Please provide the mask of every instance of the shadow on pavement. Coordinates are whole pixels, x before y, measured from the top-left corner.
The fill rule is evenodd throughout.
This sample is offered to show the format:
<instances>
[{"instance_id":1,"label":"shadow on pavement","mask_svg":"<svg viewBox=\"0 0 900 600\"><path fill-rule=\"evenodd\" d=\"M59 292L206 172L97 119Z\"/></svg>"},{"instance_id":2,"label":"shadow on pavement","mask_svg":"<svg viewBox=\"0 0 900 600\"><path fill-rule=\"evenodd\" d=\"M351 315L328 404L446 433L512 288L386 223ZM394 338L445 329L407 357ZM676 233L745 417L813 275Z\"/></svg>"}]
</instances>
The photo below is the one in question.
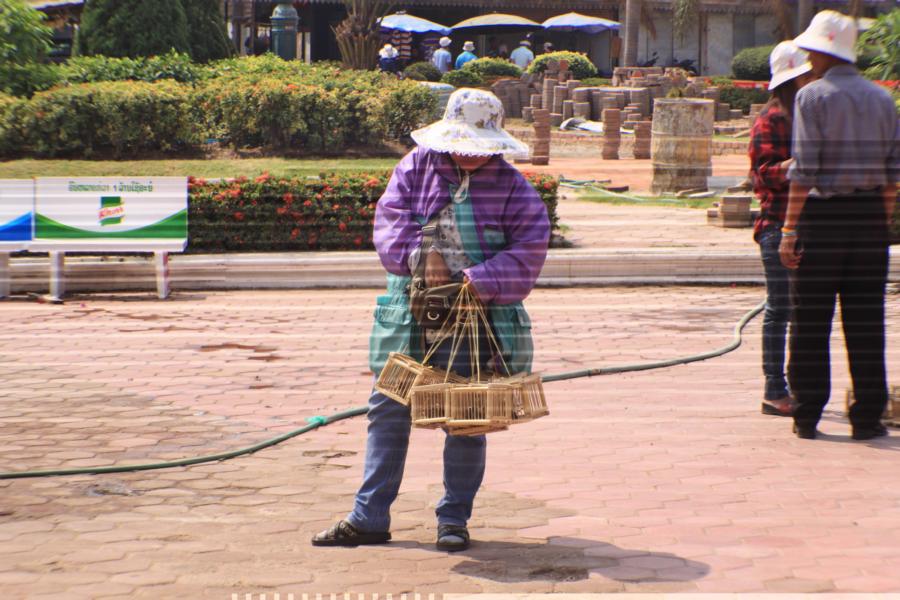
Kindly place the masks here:
<instances>
[{"instance_id":1,"label":"shadow on pavement","mask_svg":"<svg viewBox=\"0 0 900 600\"><path fill-rule=\"evenodd\" d=\"M531 543L490 541L474 541L470 549L459 555L469 558L453 567L452 571L466 576L502 582L551 581L557 582L586 580L593 573L613 580L633 583L652 582L688 581L705 577L710 571L708 564L682 558L670 553L623 549L614 545L573 538L554 538L554 543L540 542Z\"/></svg>"}]
</instances>

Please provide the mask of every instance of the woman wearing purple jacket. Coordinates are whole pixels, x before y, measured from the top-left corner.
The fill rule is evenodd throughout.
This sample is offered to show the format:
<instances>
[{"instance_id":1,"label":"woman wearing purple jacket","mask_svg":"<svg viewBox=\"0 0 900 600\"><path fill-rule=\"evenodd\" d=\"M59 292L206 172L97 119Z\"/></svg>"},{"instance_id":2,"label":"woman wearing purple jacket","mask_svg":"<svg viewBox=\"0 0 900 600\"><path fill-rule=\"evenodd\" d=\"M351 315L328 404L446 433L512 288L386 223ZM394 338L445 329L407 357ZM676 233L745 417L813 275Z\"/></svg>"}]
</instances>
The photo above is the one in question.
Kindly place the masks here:
<instances>
[{"instance_id":1,"label":"woman wearing purple jacket","mask_svg":"<svg viewBox=\"0 0 900 600\"><path fill-rule=\"evenodd\" d=\"M411 134L418 146L399 162L376 210L374 243L388 274L388 291L378 299L370 345L370 366L377 375L391 351L406 351L420 360L429 341L410 314L407 288L412 274L423 260L426 283L430 288L454 281L468 281L486 306L505 361L512 372L530 372L532 353L531 324L522 302L531 291L545 261L551 228L545 205L525 178L502 158L502 154L527 154L528 148L501 129L502 105L494 95L482 90L459 89L451 97L442 120ZM363 482L356 496L354 508L346 518L313 537L313 546L350 546L385 543L390 540L390 507L399 492L407 453L411 425L409 408L375 391L369 399L367 452ZM444 448L444 495L436 509L438 527L437 548L449 551L465 550L470 544L466 525L485 470L486 436L446 436ZM468 377L469 356L462 351L449 366L450 344L444 343L432 362ZM423 227L435 227L431 249L422 257ZM480 354L484 369L494 362L486 347Z\"/></svg>"}]
</instances>

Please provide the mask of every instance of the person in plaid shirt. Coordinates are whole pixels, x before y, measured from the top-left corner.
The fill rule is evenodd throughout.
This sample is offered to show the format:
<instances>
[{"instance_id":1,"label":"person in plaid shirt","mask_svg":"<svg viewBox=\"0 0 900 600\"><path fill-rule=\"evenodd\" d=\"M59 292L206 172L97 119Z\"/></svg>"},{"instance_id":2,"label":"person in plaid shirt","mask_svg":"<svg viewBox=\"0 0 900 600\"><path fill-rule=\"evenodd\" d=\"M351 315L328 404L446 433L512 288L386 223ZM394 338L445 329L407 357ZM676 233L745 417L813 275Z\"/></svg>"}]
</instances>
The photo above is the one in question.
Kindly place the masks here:
<instances>
[{"instance_id":1,"label":"person in plaid shirt","mask_svg":"<svg viewBox=\"0 0 900 600\"><path fill-rule=\"evenodd\" d=\"M772 96L752 127L749 153L751 161L751 178L761 206L760 215L754 225L754 238L759 244L766 277L767 297L763 328L763 367L765 386L762 408L763 415L792 416L793 400L788 388L784 370L786 332L791 310L788 271L781 263L778 251L788 198L789 184L787 173L791 160L792 127L794 100L798 90L814 79L806 53L788 40L778 45L769 57L773 76L769 86Z\"/></svg>"}]
</instances>

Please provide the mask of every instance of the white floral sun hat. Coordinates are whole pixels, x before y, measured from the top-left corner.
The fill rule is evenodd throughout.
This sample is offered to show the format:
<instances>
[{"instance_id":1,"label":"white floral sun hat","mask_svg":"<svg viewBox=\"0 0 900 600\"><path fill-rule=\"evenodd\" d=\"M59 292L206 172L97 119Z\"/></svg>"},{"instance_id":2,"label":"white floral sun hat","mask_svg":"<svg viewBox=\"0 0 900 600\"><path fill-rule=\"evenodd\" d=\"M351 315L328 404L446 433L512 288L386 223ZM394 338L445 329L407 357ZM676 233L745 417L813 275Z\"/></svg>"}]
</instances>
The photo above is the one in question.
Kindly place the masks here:
<instances>
[{"instance_id":1,"label":"white floral sun hat","mask_svg":"<svg viewBox=\"0 0 900 600\"><path fill-rule=\"evenodd\" d=\"M854 19L832 10L826 10L818 13L814 16L807 29L794 40L797 46L808 51L815 51L831 55L853 63L857 60L856 44L858 32L858 27Z\"/></svg>"},{"instance_id":2,"label":"white floral sun hat","mask_svg":"<svg viewBox=\"0 0 900 600\"><path fill-rule=\"evenodd\" d=\"M529 152L528 146L515 138L501 128L503 113L502 102L493 94L483 90L468 88L462 88L455 91L450 97L443 119L411 133L413 140L421 147L439 152L446 152L469 156L484 156L502 154L520 157L527 157Z\"/></svg>"},{"instance_id":3,"label":"white floral sun hat","mask_svg":"<svg viewBox=\"0 0 900 600\"><path fill-rule=\"evenodd\" d=\"M784 83L812 70L812 66L808 59L808 53L800 48L792 41L783 41L776 46L770 56L770 68L772 76L768 89L772 91Z\"/></svg>"}]
</instances>

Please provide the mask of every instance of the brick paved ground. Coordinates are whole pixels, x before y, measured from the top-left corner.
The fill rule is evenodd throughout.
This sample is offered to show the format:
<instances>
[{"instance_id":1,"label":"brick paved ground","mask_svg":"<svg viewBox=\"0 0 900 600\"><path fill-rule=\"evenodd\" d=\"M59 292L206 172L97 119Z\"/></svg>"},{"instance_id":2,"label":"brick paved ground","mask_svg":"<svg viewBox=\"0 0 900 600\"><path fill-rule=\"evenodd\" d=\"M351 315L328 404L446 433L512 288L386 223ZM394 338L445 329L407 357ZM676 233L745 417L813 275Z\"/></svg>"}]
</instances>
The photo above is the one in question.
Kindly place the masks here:
<instances>
[{"instance_id":1,"label":"brick paved ground","mask_svg":"<svg viewBox=\"0 0 900 600\"><path fill-rule=\"evenodd\" d=\"M677 208L653 206L617 205L600 202L580 200L580 192L570 188L561 188L558 210L561 223L568 228L563 235L579 249L590 249L604 252L615 251L627 252L636 250L645 252L690 253L700 251L759 254L758 245L753 241L751 228L724 228L707 224L706 211L701 209Z\"/></svg>"},{"instance_id":2,"label":"brick paved ground","mask_svg":"<svg viewBox=\"0 0 900 600\"><path fill-rule=\"evenodd\" d=\"M650 372L547 384L551 416L490 438L487 476L471 524L476 542L469 552L451 556L433 550L433 507L440 493L440 433L416 430L404 485L394 513L394 544L368 549L312 549L308 537L345 513L360 479L365 418L346 420L255 454L222 463L152 472L0 482L0 586L6 598L230 598L232 593L372 592L835 591L900 591L900 492L895 485L900 434L873 442L850 442L841 399L848 380L839 331L834 340L835 395L816 441L793 438L788 420L760 415L759 319L755 320L741 349L714 361ZM176 293L171 301L154 301L147 295L74 298L61 307L14 301L0 304L0 470L132 463L209 453L248 444L302 425L307 416L363 405L371 380L365 369L366 339L376 290L300 292ZM549 372L656 359L710 349L728 342L733 324L763 296L760 288L641 288L539 290L528 303L535 322L538 368ZM900 301L890 296L890 367L898 384Z\"/></svg>"},{"instance_id":3,"label":"brick paved ground","mask_svg":"<svg viewBox=\"0 0 900 600\"><path fill-rule=\"evenodd\" d=\"M549 166L536 166L525 164L517 165L521 170L546 173L554 175L563 175L571 179L580 179L611 180L614 185L628 185L631 192L649 193L652 180L652 164L650 160L623 159L619 160L604 160L593 152L577 148L564 153L559 157L552 157ZM716 156L712 157L712 175L719 177L745 177L749 169L749 160L746 154Z\"/></svg>"}]
</instances>

